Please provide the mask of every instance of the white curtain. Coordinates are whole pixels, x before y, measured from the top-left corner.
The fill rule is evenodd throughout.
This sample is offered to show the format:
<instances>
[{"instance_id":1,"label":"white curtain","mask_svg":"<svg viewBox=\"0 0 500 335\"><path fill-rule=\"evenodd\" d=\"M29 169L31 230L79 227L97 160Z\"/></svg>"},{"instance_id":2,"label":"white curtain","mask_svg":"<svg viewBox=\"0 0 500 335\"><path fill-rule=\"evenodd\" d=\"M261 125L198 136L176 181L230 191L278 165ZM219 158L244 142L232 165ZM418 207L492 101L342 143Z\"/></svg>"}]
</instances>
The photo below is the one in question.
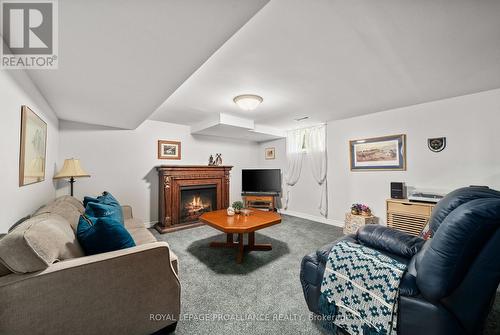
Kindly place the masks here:
<instances>
[{"instance_id":1,"label":"white curtain","mask_svg":"<svg viewBox=\"0 0 500 335\"><path fill-rule=\"evenodd\" d=\"M328 214L328 201L327 178L327 161L326 138L326 125L321 125L321 126L309 128L308 131L307 155L309 160L314 178L320 187L321 189L321 194L319 208L320 214L326 218Z\"/></svg>"},{"instance_id":2,"label":"white curtain","mask_svg":"<svg viewBox=\"0 0 500 335\"><path fill-rule=\"evenodd\" d=\"M326 133L326 125L288 131L286 140L287 146L287 167L285 173L285 182L283 186L285 199L283 208L287 209L290 197L290 188L296 184L300 178L304 157L308 159L310 164L313 176L320 187L321 191L319 206L319 211L322 216L327 217L328 213L327 165Z\"/></svg>"},{"instance_id":3,"label":"white curtain","mask_svg":"<svg viewBox=\"0 0 500 335\"><path fill-rule=\"evenodd\" d=\"M305 133L303 129L287 131L286 145L287 165L284 176L285 176L284 191L285 199L284 208L287 209L288 205L290 192L290 188L296 184L300 177L302 166L303 160L305 153L304 149Z\"/></svg>"}]
</instances>

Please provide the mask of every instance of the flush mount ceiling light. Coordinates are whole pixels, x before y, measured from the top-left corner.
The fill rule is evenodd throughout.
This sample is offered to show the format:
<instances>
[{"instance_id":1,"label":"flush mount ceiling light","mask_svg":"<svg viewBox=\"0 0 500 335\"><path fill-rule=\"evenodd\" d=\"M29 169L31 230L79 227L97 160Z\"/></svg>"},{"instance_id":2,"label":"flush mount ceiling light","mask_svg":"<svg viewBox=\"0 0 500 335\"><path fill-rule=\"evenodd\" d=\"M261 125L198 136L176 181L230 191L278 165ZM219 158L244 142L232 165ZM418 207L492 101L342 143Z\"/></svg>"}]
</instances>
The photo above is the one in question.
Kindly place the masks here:
<instances>
[{"instance_id":1,"label":"flush mount ceiling light","mask_svg":"<svg viewBox=\"0 0 500 335\"><path fill-rule=\"evenodd\" d=\"M236 105L243 110L248 111L250 111L255 109L263 102L263 98L257 95L247 94L243 95L240 95L235 97L233 100Z\"/></svg>"}]
</instances>

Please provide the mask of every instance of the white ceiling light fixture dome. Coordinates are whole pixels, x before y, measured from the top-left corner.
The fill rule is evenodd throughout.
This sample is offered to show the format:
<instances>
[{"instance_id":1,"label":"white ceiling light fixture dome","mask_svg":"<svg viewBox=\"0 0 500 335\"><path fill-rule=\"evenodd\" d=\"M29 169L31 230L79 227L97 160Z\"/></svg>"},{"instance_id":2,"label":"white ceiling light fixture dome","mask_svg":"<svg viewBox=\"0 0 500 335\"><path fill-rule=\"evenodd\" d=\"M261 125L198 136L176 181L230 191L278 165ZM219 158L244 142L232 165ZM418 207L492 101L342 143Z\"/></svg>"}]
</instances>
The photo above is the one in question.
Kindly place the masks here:
<instances>
[{"instance_id":1,"label":"white ceiling light fixture dome","mask_svg":"<svg viewBox=\"0 0 500 335\"><path fill-rule=\"evenodd\" d=\"M240 95L236 96L233 100L236 105L243 110L248 111L254 110L263 102L263 98L261 96L250 94L243 94L245 95Z\"/></svg>"}]
</instances>

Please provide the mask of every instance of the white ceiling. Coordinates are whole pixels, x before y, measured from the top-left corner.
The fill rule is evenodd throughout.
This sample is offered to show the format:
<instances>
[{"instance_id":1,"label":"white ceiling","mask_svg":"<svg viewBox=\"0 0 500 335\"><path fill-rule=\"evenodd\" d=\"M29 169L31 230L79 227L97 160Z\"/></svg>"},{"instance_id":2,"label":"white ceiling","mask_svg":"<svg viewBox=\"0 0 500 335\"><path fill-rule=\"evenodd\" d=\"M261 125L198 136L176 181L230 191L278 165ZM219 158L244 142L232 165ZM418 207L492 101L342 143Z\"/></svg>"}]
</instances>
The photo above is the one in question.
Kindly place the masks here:
<instances>
[{"instance_id":1,"label":"white ceiling","mask_svg":"<svg viewBox=\"0 0 500 335\"><path fill-rule=\"evenodd\" d=\"M31 78L53 108L60 119L125 128L135 128L151 115L165 100L229 38L249 20L269 0L140 0L80 0L76 1L59 1L59 70L48 70L28 71Z\"/></svg>"},{"instance_id":2,"label":"white ceiling","mask_svg":"<svg viewBox=\"0 0 500 335\"><path fill-rule=\"evenodd\" d=\"M276 129L287 129L308 124L344 118L492 89L500 88L500 1L496 0L375 0L105 0L59 1L59 70L32 70L27 72L60 119L132 129L148 118L156 120L192 125L211 119L222 113L252 120L260 128L270 130L248 136L262 138L275 136ZM265 100L256 111L242 112L232 101L234 96L245 93L260 94ZM207 131L223 134L225 125ZM299 123L292 120L307 115L311 118Z\"/></svg>"},{"instance_id":3,"label":"white ceiling","mask_svg":"<svg viewBox=\"0 0 500 335\"><path fill-rule=\"evenodd\" d=\"M303 125L292 120L307 115L311 117L305 124L344 118L492 89L500 87L500 0L435 0L431 1L399 0L272 0L167 99L151 118L157 120L191 125L221 112L254 119L256 123L284 129ZM262 105L253 112L241 112L232 101L234 96L246 93L259 94L265 99Z\"/></svg>"}]
</instances>

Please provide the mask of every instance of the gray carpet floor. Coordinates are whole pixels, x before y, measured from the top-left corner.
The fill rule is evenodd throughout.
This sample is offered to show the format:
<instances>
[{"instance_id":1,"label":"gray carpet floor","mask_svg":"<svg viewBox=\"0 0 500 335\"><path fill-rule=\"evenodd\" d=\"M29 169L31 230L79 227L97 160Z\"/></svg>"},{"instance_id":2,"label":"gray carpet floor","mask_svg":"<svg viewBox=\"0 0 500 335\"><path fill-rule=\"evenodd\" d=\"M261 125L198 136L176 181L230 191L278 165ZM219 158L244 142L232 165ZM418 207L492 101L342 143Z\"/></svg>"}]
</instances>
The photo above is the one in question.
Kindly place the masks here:
<instances>
[{"instance_id":1,"label":"gray carpet floor","mask_svg":"<svg viewBox=\"0 0 500 335\"><path fill-rule=\"evenodd\" d=\"M235 263L235 249L213 249L207 245L212 241L224 241L226 236L209 226L204 226L162 235L151 229L158 240L167 241L179 258L180 266L180 279L182 287L181 300L182 305L181 318L175 334L213 334L218 335L231 334L325 334L318 323L310 319L311 315L304 300L299 278L300 263L303 256L342 236L341 228L289 216L283 216L283 223L256 232L256 243L272 243L273 251L255 251L246 254L242 264ZM496 303L488 321L486 335L500 334L500 294L498 294Z\"/></svg>"}]
</instances>

